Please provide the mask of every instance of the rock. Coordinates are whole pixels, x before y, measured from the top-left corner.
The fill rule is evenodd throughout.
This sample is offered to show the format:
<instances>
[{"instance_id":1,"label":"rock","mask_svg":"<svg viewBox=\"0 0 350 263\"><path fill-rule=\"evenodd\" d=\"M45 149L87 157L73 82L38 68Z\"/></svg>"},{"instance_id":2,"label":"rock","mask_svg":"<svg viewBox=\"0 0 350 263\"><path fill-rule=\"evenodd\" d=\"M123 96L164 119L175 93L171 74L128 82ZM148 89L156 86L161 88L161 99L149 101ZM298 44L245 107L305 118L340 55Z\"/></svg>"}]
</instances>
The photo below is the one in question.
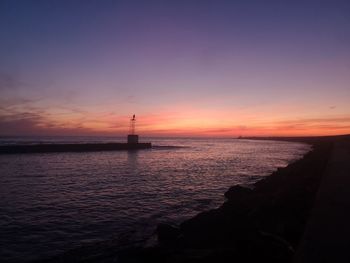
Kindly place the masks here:
<instances>
[{"instance_id":1,"label":"rock","mask_svg":"<svg viewBox=\"0 0 350 263\"><path fill-rule=\"evenodd\" d=\"M156 232L157 232L158 242L161 244L167 244L174 243L178 238L180 234L180 230L179 228L168 224L163 223L159 223L161 224L158 224Z\"/></svg>"},{"instance_id":2,"label":"rock","mask_svg":"<svg viewBox=\"0 0 350 263\"><path fill-rule=\"evenodd\" d=\"M239 185L235 185L235 186L230 187L228 191L225 193L225 197L229 200L227 201L240 201L248 197L253 191L251 189L243 187Z\"/></svg>"}]
</instances>

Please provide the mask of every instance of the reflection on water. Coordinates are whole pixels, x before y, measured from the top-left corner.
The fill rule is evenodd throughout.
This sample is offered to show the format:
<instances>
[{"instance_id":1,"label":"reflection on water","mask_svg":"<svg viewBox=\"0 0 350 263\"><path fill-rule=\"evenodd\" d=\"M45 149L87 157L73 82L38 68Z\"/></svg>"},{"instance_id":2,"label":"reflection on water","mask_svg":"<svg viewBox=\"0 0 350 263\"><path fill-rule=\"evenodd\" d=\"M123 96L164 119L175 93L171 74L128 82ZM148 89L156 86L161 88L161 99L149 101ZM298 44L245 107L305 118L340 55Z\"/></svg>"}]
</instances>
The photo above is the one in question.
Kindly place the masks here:
<instances>
[{"instance_id":1,"label":"reflection on water","mask_svg":"<svg viewBox=\"0 0 350 263\"><path fill-rule=\"evenodd\" d=\"M138 155L139 151L135 150L137 151L128 151L127 154L127 160L128 166L131 172L131 173L135 173L138 167Z\"/></svg>"},{"instance_id":2,"label":"reflection on water","mask_svg":"<svg viewBox=\"0 0 350 263\"><path fill-rule=\"evenodd\" d=\"M123 237L130 241L151 234L158 222L165 221L176 223L204 210L216 207L223 202L223 194L233 183L249 184L270 173L278 167L286 166L290 161L300 157L310 148L306 145L295 143L281 142L217 139L157 139L152 143L159 146L149 150L135 151L75 153L61 153L4 155L0 156L0 245L0 259L8 261L40 258L55 254L85 243ZM89 140L80 138L81 143Z\"/></svg>"}]
</instances>

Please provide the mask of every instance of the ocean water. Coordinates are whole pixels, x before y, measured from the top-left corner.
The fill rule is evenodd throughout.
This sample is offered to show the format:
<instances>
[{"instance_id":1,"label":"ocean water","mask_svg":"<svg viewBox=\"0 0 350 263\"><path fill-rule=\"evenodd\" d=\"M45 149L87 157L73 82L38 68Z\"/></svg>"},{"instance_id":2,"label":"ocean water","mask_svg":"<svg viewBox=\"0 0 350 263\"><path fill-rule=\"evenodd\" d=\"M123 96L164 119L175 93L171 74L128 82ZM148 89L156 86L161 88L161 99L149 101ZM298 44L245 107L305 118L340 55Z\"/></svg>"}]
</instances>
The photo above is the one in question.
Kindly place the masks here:
<instances>
[{"instance_id":1,"label":"ocean water","mask_svg":"<svg viewBox=\"0 0 350 263\"><path fill-rule=\"evenodd\" d=\"M137 151L29 154L0 155L0 262L20 262L46 258L85 244L113 239L126 243L132 243L150 236L159 222L178 223L198 213L221 205L224 200L224 192L234 184L250 185L277 169L302 157L311 147L305 144L286 142L242 140L234 139L192 139L150 138L143 141L152 141L154 148ZM0 144L32 143L97 142L120 141L120 138L74 137L51 137L41 138L28 137L24 138L0 138Z\"/></svg>"}]
</instances>

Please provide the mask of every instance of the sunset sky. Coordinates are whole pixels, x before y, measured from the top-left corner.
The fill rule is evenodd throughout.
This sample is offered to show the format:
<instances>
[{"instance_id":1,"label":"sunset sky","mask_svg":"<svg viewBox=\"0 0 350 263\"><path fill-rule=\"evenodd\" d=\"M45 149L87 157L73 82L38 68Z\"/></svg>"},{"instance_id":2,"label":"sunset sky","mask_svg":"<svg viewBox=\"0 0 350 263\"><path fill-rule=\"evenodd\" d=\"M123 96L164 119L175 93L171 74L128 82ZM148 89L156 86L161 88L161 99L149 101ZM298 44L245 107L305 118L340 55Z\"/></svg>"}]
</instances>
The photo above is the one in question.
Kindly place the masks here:
<instances>
[{"instance_id":1,"label":"sunset sky","mask_svg":"<svg viewBox=\"0 0 350 263\"><path fill-rule=\"evenodd\" d=\"M0 8L0 135L122 135L127 134L130 116L136 114L138 132L143 135L164 136L218 136L223 137L243 135L325 135L350 133L350 1L248 1L192 0L156 1L107 1L1 0Z\"/></svg>"}]
</instances>

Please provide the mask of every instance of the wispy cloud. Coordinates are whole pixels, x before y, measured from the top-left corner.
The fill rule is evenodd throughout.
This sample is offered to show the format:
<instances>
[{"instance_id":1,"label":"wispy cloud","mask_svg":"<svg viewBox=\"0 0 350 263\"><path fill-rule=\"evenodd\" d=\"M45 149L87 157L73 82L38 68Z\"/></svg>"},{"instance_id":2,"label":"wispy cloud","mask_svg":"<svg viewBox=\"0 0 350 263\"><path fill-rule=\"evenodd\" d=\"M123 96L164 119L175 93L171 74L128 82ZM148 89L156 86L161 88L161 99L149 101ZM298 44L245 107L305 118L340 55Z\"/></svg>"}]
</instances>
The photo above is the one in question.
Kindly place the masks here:
<instances>
[{"instance_id":1,"label":"wispy cloud","mask_svg":"<svg viewBox=\"0 0 350 263\"><path fill-rule=\"evenodd\" d=\"M169 106L167 110L162 109L151 111L137 115L137 130L146 135L221 136L256 135L316 135L350 133L350 115L333 115L309 118L269 119L269 116L252 112L225 111L205 109L201 109L186 105L179 104L174 106ZM7 74L0 74L0 135L7 135L124 135L129 130L129 122L132 112L128 115L118 111L127 109L119 105L92 107L72 103L72 101L65 101L50 99L29 97L17 94L14 90L22 88L24 84L11 75ZM123 102L138 105L134 96L120 98ZM336 107L330 106L331 110Z\"/></svg>"},{"instance_id":2,"label":"wispy cloud","mask_svg":"<svg viewBox=\"0 0 350 263\"><path fill-rule=\"evenodd\" d=\"M23 83L20 81L12 74L1 72L0 73L0 91L9 90L13 91L14 90L18 89Z\"/></svg>"}]
</instances>

